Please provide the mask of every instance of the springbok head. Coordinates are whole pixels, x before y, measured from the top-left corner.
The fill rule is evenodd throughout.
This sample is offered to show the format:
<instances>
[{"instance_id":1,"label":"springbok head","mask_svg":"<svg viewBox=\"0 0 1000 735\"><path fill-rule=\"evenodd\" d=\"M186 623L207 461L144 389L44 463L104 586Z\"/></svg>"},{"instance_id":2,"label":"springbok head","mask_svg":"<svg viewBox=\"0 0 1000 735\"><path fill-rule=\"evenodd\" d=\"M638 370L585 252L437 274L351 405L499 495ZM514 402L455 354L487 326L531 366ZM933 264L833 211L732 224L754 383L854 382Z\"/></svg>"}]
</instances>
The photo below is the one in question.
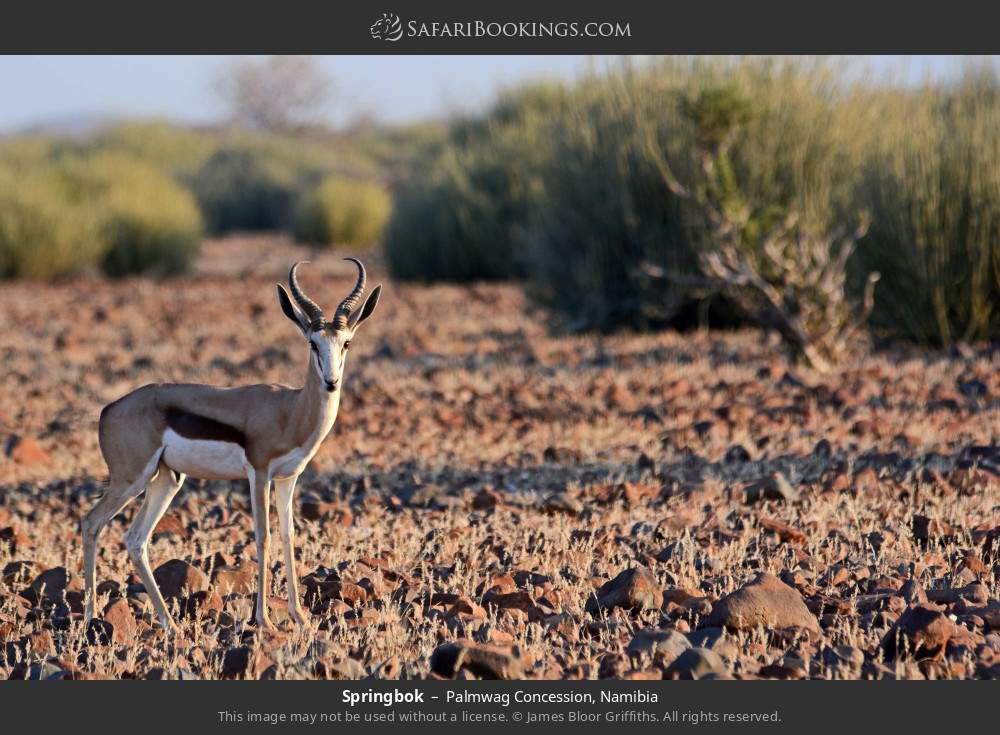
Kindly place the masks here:
<instances>
[{"instance_id":1,"label":"springbok head","mask_svg":"<svg viewBox=\"0 0 1000 735\"><path fill-rule=\"evenodd\" d=\"M299 266L309 261L299 261L291 267L288 278L288 287L292 298L281 284L277 284L279 302L284 313L301 331L312 350L311 363L328 393L340 388L347 355L354 334L360 325L372 315L379 300L381 285L376 286L368 296L360 310L356 309L364 292L366 283L366 271L360 260L350 257L344 259L354 263L358 269L358 278L355 287L338 306L331 321L327 321L321 308L305 294L298 282L296 271Z\"/></svg>"}]
</instances>

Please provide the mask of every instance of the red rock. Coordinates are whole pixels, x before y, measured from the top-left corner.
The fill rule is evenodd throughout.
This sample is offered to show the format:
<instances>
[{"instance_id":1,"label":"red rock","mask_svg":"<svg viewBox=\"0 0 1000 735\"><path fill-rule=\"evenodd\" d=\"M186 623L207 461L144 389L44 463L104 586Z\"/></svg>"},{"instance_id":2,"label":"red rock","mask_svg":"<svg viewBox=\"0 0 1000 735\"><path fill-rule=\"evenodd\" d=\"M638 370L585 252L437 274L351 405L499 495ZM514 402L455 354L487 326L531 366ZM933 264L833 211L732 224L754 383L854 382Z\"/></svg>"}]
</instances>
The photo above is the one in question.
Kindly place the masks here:
<instances>
[{"instance_id":1,"label":"red rock","mask_svg":"<svg viewBox=\"0 0 1000 735\"><path fill-rule=\"evenodd\" d=\"M697 598L702 596L700 592L688 588L672 586L668 586L663 591L663 596L664 604L671 602L677 605L683 605L689 598Z\"/></svg>"},{"instance_id":2,"label":"red rock","mask_svg":"<svg viewBox=\"0 0 1000 735\"><path fill-rule=\"evenodd\" d=\"M187 533L186 528L178 517L172 514L168 514L163 516L153 529L153 541L162 536L174 536L180 538L186 537Z\"/></svg>"},{"instance_id":3,"label":"red rock","mask_svg":"<svg viewBox=\"0 0 1000 735\"><path fill-rule=\"evenodd\" d=\"M16 462L23 465L48 465L51 460L49 453L43 449L39 443L33 438L14 435L7 440L6 449L6 455Z\"/></svg>"},{"instance_id":4,"label":"red rock","mask_svg":"<svg viewBox=\"0 0 1000 735\"><path fill-rule=\"evenodd\" d=\"M209 616L210 613L219 613L223 611L224 603L220 595L214 590L204 590L195 592L184 599L182 607L184 615L189 618L195 619Z\"/></svg>"},{"instance_id":5,"label":"red rock","mask_svg":"<svg viewBox=\"0 0 1000 735\"><path fill-rule=\"evenodd\" d=\"M508 593L500 593L488 592L483 596L482 603L486 608L495 607L501 609L518 609L525 612L531 612L536 609L536 605L530 594L524 591L515 591Z\"/></svg>"},{"instance_id":6,"label":"red rock","mask_svg":"<svg viewBox=\"0 0 1000 735\"><path fill-rule=\"evenodd\" d=\"M133 641L137 632L137 624L129 603L124 599L119 599L108 603L103 612L102 619L113 627L113 640L117 643L128 643Z\"/></svg>"},{"instance_id":7,"label":"red rock","mask_svg":"<svg viewBox=\"0 0 1000 735\"><path fill-rule=\"evenodd\" d=\"M488 488L484 488L475 495L472 501L472 508L479 510L487 510L492 509L502 504L502 498L494 491Z\"/></svg>"},{"instance_id":8,"label":"red rock","mask_svg":"<svg viewBox=\"0 0 1000 735\"><path fill-rule=\"evenodd\" d=\"M868 467L855 474L853 482L857 495L871 495L878 492L880 484L878 476L873 468Z\"/></svg>"},{"instance_id":9,"label":"red rock","mask_svg":"<svg viewBox=\"0 0 1000 735\"><path fill-rule=\"evenodd\" d=\"M799 499L799 493L786 479L780 472L775 472L770 476L744 486L743 490L745 503L751 504L768 500L780 502L793 502Z\"/></svg>"},{"instance_id":10,"label":"red rock","mask_svg":"<svg viewBox=\"0 0 1000 735\"><path fill-rule=\"evenodd\" d=\"M430 661L431 671L439 677L451 679L456 677L463 669L476 676L485 679L496 679L515 680L524 678L524 662L518 647L500 646L481 644L466 640L459 640L454 642L442 644L433 651Z\"/></svg>"},{"instance_id":11,"label":"red rock","mask_svg":"<svg viewBox=\"0 0 1000 735\"><path fill-rule=\"evenodd\" d=\"M366 591L360 585L347 581L336 581L327 584L321 595L321 600L336 599L340 599L353 608L364 604L367 600L368 596Z\"/></svg>"},{"instance_id":12,"label":"red rock","mask_svg":"<svg viewBox=\"0 0 1000 735\"><path fill-rule=\"evenodd\" d=\"M13 525L0 529L0 549L8 545L11 554L16 554L32 547L33 545L29 536L18 527Z\"/></svg>"},{"instance_id":13,"label":"red rock","mask_svg":"<svg viewBox=\"0 0 1000 735\"><path fill-rule=\"evenodd\" d=\"M167 599L185 597L195 592L207 591L210 587L209 579L205 573L196 567L182 560L173 559L157 567L153 572L155 581L162 595Z\"/></svg>"},{"instance_id":14,"label":"red rock","mask_svg":"<svg viewBox=\"0 0 1000 735\"><path fill-rule=\"evenodd\" d=\"M622 572L610 581L602 585L594 595L589 596L586 602L586 611L596 613L600 610L610 610L618 608L636 612L646 609L659 609L663 603L663 591L655 577L650 570L644 567L633 567Z\"/></svg>"},{"instance_id":15,"label":"red rock","mask_svg":"<svg viewBox=\"0 0 1000 735\"><path fill-rule=\"evenodd\" d=\"M802 544L807 540L806 534L784 522L772 518L760 517L759 522L760 526L766 530L776 534L781 541Z\"/></svg>"},{"instance_id":16,"label":"red rock","mask_svg":"<svg viewBox=\"0 0 1000 735\"><path fill-rule=\"evenodd\" d=\"M21 596L35 604L44 599L60 601L69 583L69 575L65 567L56 567L47 570L38 575L27 589L21 592Z\"/></svg>"},{"instance_id":17,"label":"red rock","mask_svg":"<svg viewBox=\"0 0 1000 735\"><path fill-rule=\"evenodd\" d=\"M705 623L705 627L724 627L734 630L754 630L761 626L767 629L778 629L797 628L819 633L819 625L817 619L809 610L799 592L785 584L772 574L763 573L739 589L717 601Z\"/></svg>"},{"instance_id":18,"label":"red rock","mask_svg":"<svg viewBox=\"0 0 1000 735\"><path fill-rule=\"evenodd\" d=\"M922 658L940 656L955 631L955 625L943 612L928 604L917 604L909 607L899 618L882 639L881 646L888 660L911 657Z\"/></svg>"},{"instance_id":19,"label":"red rock","mask_svg":"<svg viewBox=\"0 0 1000 735\"><path fill-rule=\"evenodd\" d=\"M912 521L913 536L915 541L919 543L926 543L930 541L944 541L953 540L956 536L956 531L951 525L944 521L932 518L922 515L914 515Z\"/></svg>"},{"instance_id":20,"label":"red rock","mask_svg":"<svg viewBox=\"0 0 1000 735\"><path fill-rule=\"evenodd\" d=\"M989 589L981 583L972 583L960 588L930 589L926 591L927 598L932 602L944 604L953 604L962 599L974 605L985 605L989 598Z\"/></svg>"},{"instance_id":21,"label":"red rock","mask_svg":"<svg viewBox=\"0 0 1000 735\"><path fill-rule=\"evenodd\" d=\"M256 582L256 571L249 566L226 566L224 567L217 567L213 570L212 581L214 587L222 594L237 594L241 595L250 594L254 591Z\"/></svg>"}]
</instances>

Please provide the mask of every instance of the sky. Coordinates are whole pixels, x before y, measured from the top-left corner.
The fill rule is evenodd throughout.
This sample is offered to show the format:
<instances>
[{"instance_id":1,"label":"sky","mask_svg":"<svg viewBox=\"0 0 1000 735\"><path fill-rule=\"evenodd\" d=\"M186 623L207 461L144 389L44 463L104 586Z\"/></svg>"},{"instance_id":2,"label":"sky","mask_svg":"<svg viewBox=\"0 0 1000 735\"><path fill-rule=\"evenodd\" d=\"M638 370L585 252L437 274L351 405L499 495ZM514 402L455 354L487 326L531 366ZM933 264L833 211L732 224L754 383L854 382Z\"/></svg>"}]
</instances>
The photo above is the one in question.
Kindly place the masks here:
<instances>
[{"instance_id":1,"label":"sky","mask_svg":"<svg viewBox=\"0 0 1000 735\"><path fill-rule=\"evenodd\" d=\"M228 61L227 57L197 56L92 56L0 56L0 133L9 133L39 125L69 128L106 118L131 117L161 117L187 123L209 123L220 119L222 112L211 83ZM594 65L610 63L602 57L557 56L386 56L319 57L319 63L337 82L338 94L331 109L331 123L340 123L364 112L389 123L418 121L478 109L492 99L498 87L541 78L573 78ZM957 57L883 57L869 57L864 61L876 71L899 71L908 79L946 75L961 65Z\"/></svg>"}]
</instances>

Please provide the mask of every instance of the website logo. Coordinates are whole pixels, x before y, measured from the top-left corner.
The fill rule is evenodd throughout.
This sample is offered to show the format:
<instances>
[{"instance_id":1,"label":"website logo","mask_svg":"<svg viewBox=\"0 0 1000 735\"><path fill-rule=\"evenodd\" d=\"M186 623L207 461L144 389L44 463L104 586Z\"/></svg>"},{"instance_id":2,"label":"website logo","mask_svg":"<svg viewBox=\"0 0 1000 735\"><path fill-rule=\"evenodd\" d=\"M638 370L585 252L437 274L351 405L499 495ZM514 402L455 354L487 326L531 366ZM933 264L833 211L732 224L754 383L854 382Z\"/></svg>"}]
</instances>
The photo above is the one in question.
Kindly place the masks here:
<instances>
[{"instance_id":1,"label":"website logo","mask_svg":"<svg viewBox=\"0 0 1000 735\"><path fill-rule=\"evenodd\" d=\"M403 29L401 21L398 15L391 13L383 13L381 18L370 27L370 33L372 38L376 40L382 40L392 42L398 41L403 36Z\"/></svg>"}]
</instances>

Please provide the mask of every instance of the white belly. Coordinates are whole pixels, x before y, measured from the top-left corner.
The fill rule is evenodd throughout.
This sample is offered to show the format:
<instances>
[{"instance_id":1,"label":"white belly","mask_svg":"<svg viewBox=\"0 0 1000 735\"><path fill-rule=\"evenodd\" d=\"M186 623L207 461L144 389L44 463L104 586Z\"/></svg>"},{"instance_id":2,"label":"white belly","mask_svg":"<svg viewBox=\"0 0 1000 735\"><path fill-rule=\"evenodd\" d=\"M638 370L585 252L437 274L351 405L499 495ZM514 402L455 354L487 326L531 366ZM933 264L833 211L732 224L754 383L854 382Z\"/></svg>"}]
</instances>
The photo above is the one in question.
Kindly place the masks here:
<instances>
[{"instance_id":1,"label":"white belly","mask_svg":"<svg viewBox=\"0 0 1000 735\"><path fill-rule=\"evenodd\" d=\"M210 440L188 439L168 428L163 435L164 454L162 460L167 466L176 471L196 478L209 479L243 479L247 477L247 459L243 448L235 443Z\"/></svg>"}]
</instances>

